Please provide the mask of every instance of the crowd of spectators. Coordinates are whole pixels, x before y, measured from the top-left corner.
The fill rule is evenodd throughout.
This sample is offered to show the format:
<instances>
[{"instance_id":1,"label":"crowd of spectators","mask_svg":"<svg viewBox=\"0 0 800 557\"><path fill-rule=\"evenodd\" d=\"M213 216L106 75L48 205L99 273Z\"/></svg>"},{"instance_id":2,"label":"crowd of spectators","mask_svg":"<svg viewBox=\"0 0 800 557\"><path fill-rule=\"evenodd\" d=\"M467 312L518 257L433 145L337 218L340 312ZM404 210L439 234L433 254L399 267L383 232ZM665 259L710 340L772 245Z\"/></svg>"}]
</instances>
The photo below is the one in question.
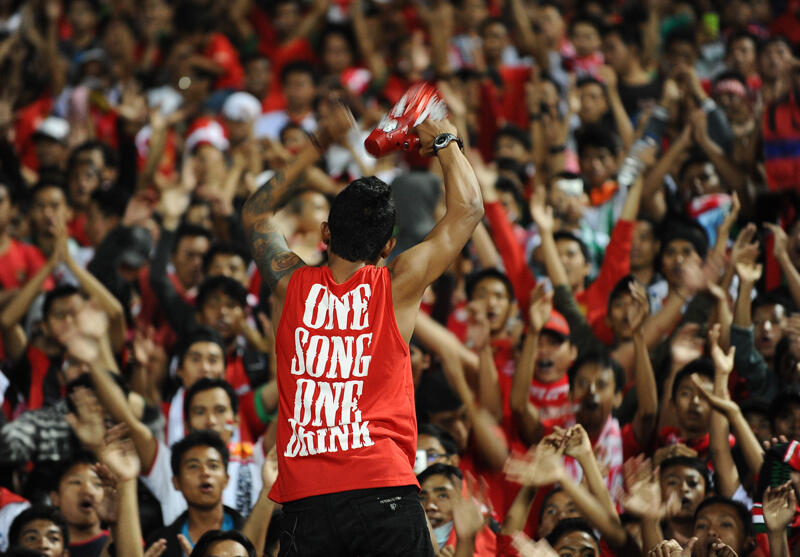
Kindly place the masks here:
<instances>
[{"instance_id":1,"label":"crowd of spectators","mask_svg":"<svg viewBox=\"0 0 800 557\"><path fill-rule=\"evenodd\" d=\"M375 160L364 149L364 139L411 85L423 81L436 85L481 186L486 216L452 268L429 288L419 312L411 353L418 426L416 472L436 554L445 557L477 555L708 557L788 557L800 551L800 94L800 1L791 0L0 0L0 200L0 550L10 556L85 557L232 556L290 555L293 538L268 493L279 472L274 451L277 402L273 306L250 254L239 213L245 200L317 139L314 133L339 102L351 109L358 124L306 169L277 215L290 248L309 266L326 263L321 228L332 200L352 179L374 175L391 184L397 209L395 255L423 240L442 214L443 198L439 163L412 150Z\"/></svg>"}]
</instances>

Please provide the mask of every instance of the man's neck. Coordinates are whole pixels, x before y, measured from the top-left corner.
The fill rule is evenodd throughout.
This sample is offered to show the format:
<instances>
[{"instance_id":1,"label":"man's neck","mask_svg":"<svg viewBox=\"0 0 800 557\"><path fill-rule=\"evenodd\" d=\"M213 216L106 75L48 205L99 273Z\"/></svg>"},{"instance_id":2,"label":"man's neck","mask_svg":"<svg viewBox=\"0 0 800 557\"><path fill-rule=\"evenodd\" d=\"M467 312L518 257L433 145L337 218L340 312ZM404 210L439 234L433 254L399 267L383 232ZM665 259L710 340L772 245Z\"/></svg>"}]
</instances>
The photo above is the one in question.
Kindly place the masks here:
<instances>
[{"instance_id":1,"label":"man's neck","mask_svg":"<svg viewBox=\"0 0 800 557\"><path fill-rule=\"evenodd\" d=\"M653 278L655 274L655 272L652 266L643 266L636 269L631 268L631 274L644 285L649 285Z\"/></svg>"},{"instance_id":2,"label":"man's neck","mask_svg":"<svg viewBox=\"0 0 800 557\"><path fill-rule=\"evenodd\" d=\"M329 258L328 265L334 278L337 283L341 283L345 282L355 274L360 269L369 263L362 261L353 262L337 256L329 251Z\"/></svg>"},{"instance_id":3,"label":"man's neck","mask_svg":"<svg viewBox=\"0 0 800 557\"><path fill-rule=\"evenodd\" d=\"M5 254L7 250L8 250L10 246L10 242L11 238L6 229L2 231L0 231L0 254Z\"/></svg>"},{"instance_id":4,"label":"man's neck","mask_svg":"<svg viewBox=\"0 0 800 557\"><path fill-rule=\"evenodd\" d=\"M90 526L81 528L73 525L69 525L70 544L86 542L98 536L102 531L99 522Z\"/></svg>"},{"instance_id":5,"label":"man's neck","mask_svg":"<svg viewBox=\"0 0 800 557\"><path fill-rule=\"evenodd\" d=\"M220 503L212 508L206 509L190 506L188 508L188 529L192 540L196 542L206 531L220 529L222 526L224 518L224 508L220 500Z\"/></svg>"}]
</instances>

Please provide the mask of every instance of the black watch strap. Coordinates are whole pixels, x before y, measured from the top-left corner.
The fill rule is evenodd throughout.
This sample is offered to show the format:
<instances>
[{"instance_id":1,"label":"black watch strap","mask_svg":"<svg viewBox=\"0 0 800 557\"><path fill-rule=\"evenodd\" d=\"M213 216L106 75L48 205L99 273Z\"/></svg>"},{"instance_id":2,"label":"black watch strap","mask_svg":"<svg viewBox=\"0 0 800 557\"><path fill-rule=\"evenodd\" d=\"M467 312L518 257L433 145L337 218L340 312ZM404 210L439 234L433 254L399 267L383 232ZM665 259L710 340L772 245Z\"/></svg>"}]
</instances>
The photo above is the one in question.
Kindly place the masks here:
<instances>
[{"instance_id":1,"label":"black watch strap","mask_svg":"<svg viewBox=\"0 0 800 557\"><path fill-rule=\"evenodd\" d=\"M461 150L463 150L463 141L454 134L450 133L444 133L437 135L433 142L432 150L434 155L438 155L438 151L448 146L451 142L455 141Z\"/></svg>"}]
</instances>

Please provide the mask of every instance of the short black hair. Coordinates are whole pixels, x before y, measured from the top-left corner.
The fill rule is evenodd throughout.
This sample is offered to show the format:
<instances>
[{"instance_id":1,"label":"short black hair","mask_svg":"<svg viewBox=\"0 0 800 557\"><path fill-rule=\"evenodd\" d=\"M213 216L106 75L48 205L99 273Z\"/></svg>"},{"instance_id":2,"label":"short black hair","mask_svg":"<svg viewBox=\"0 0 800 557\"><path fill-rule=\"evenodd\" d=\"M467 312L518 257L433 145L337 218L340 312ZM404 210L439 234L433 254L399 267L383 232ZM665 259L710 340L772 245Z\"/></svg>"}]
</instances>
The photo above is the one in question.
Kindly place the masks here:
<instances>
[{"instance_id":1,"label":"short black hair","mask_svg":"<svg viewBox=\"0 0 800 557\"><path fill-rule=\"evenodd\" d=\"M396 213L395 205L390 186L378 178L372 176L355 179L337 195L331 205L328 221L330 232L330 252L351 262L361 261L376 262L379 258L381 252L391 237L395 224Z\"/></svg>"},{"instance_id":2,"label":"short black hair","mask_svg":"<svg viewBox=\"0 0 800 557\"><path fill-rule=\"evenodd\" d=\"M201 33L206 33L213 29L214 22L210 13L205 10L197 9L196 5L190 0L185 0L178 3L174 10L172 21L175 29L184 34Z\"/></svg>"},{"instance_id":3,"label":"short black hair","mask_svg":"<svg viewBox=\"0 0 800 557\"><path fill-rule=\"evenodd\" d=\"M221 292L234 300L243 308L247 308L247 291L241 283L230 277L222 275L215 276L206 278L200 285L196 299L196 307L199 312L202 309L209 297L216 292Z\"/></svg>"},{"instance_id":4,"label":"short black hair","mask_svg":"<svg viewBox=\"0 0 800 557\"><path fill-rule=\"evenodd\" d=\"M616 155L619 150L619 145L614 136L611 130L598 124L587 124L578 129L575 134L578 147L578 153L579 157L583 157L587 149L592 147L608 149L612 154Z\"/></svg>"},{"instance_id":5,"label":"short black hair","mask_svg":"<svg viewBox=\"0 0 800 557\"><path fill-rule=\"evenodd\" d=\"M715 370L713 362L709 357L700 357L688 363L676 373L672 386L671 395L672 399L675 399L681 382L687 378L694 374L708 378L713 381Z\"/></svg>"},{"instance_id":6,"label":"short black hair","mask_svg":"<svg viewBox=\"0 0 800 557\"><path fill-rule=\"evenodd\" d=\"M791 43L789 41L785 36L781 35L771 35L764 39L757 44L757 54L761 55L766 48L773 44L779 43L783 43L787 48L792 49Z\"/></svg>"},{"instance_id":7,"label":"short black hair","mask_svg":"<svg viewBox=\"0 0 800 557\"><path fill-rule=\"evenodd\" d=\"M220 455L223 461L225 469L227 470L230 455L226 444L216 432L208 430L197 430L189 433L182 439L173 445L171 449L171 468L174 476L179 477L181 461L184 455L190 450L196 447L203 446L209 447L217 451Z\"/></svg>"},{"instance_id":8,"label":"short black hair","mask_svg":"<svg viewBox=\"0 0 800 557\"><path fill-rule=\"evenodd\" d=\"M770 409L769 418L771 426L774 429L775 420L780 417L783 412L792 404L800 406L800 393L795 389L786 389L778 393L770 404Z\"/></svg>"},{"instance_id":9,"label":"short black hair","mask_svg":"<svg viewBox=\"0 0 800 557\"><path fill-rule=\"evenodd\" d=\"M198 326L186 335L179 339L176 355L178 359L178 369L182 366L185 357L192 345L201 342L210 342L219 345L224 358L226 349L224 342L218 333L213 329L207 326Z\"/></svg>"},{"instance_id":10,"label":"short black hair","mask_svg":"<svg viewBox=\"0 0 800 557\"><path fill-rule=\"evenodd\" d=\"M305 136L310 137L310 135L307 130L297 123L291 121L284 125L281 129L279 133L279 138L282 144L285 140L285 134L289 131L294 130L298 130L302 132Z\"/></svg>"},{"instance_id":11,"label":"short black hair","mask_svg":"<svg viewBox=\"0 0 800 557\"><path fill-rule=\"evenodd\" d=\"M794 303L788 298L778 291L772 290L758 294L755 299L751 303L751 314L759 307L773 305L779 305L783 307L787 315L796 309Z\"/></svg>"},{"instance_id":12,"label":"short black hair","mask_svg":"<svg viewBox=\"0 0 800 557\"><path fill-rule=\"evenodd\" d=\"M722 504L727 505L735 510L739 517L743 525L745 535L745 539L755 537L755 530L753 524L751 513L743 503L720 495L713 495L703 500L697 507L695 512L693 524L695 523L702 510L711 505L718 504Z\"/></svg>"},{"instance_id":13,"label":"short black hair","mask_svg":"<svg viewBox=\"0 0 800 557\"><path fill-rule=\"evenodd\" d=\"M576 80L576 87L579 88L583 87L584 85L591 84L599 86L605 93L606 87L605 83L601 81L597 78L591 75L587 74L588 75L583 75Z\"/></svg>"},{"instance_id":14,"label":"short black hair","mask_svg":"<svg viewBox=\"0 0 800 557\"><path fill-rule=\"evenodd\" d=\"M487 268L472 273L465 278L465 287L468 300L472 300L477 285L482 281L488 279L494 279L500 281L504 286L510 301L514 301L515 298L512 283L506 274L496 268Z\"/></svg>"},{"instance_id":15,"label":"short black hair","mask_svg":"<svg viewBox=\"0 0 800 557\"><path fill-rule=\"evenodd\" d=\"M440 463L434 463L418 475L417 478L418 483L421 484L430 477L436 475L441 475L446 477L459 486L463 478L463 474L459 468L451 465Z\"/></svg>"},{"instance_id":16,"label":"short black hair","mask_svg":"<svg viewBox=\"0 0 800 557\"><path fill-rule=\"evenodd\" d=\"M680 165L677 176L680 183L683 179L685 174L690 166L697 164L714 164L702 151L695 150L690 153L688 158Z\"/></svg>"},{"instance_id":17,"label":"short black hair","mask_svg":"<svg viewBox=\"0 0 800 557\"><path fill-rule=\"evenodd\" d=\"M187 237L204 237L211 243L213 239L211 232L201 226L189 223L182 223L175 232L175 238L172 250L174 254L177 250L179 245L182 240Z\"/></svg>"},{"instance_id":18,"label":"short black hair","mask_svg":"<svg viewBox=\"0 0 800 557\"><path fill-rule=\"evenodd\" d=\"M83 296L82 291L75 286L70 284L63 284L58 286L57 286L45 294L43 305L43 312L42 314L45 319L49 316L50 310L52 309L53 303L57 300L75 295Z\"/></svg>"},{"instance_id":19,"label":"short black hair","mask_svg":"<svg viewBox=\"0 0 800 557\"><path fill-rule=\"evenodd\" d=\"M573 390L576 377L581 368L587 365L597 365L605 369L612 369L615 383L615 392L620 392L625 387L626 381L625 371L622 367L607 351L601 350L589 351L577 358L572 364L568 370L568 377L570 389Z\"/></svg>"},{"instance_id":20,"label":"short black hair","mask_svg":"<svg viewBox=\"0 0 800 557\"><path fill-rule=\"evenodd\" d=\"M101 214L107 218L114 217L123 218L127 206L128 200L127 194L118 187L114 187L108 188L98 187L90 194L90 203L95 203Z\"/></svg>"},{"instance_id":21,"label":"short black hair","mask_svg":"<svg viewBox=\"0 0 800 557\"><path fill-rule=\"evenodd\" d=\"M578 244L586 263L591 263L591 256L588 247L583 240L573 233L565 230L555 231L553 235L554 241L565 240L576 242Z\"/></svg>"},{"instance_id":22,"label":"short black hair","mask_svg":"<svg viewBox=\"0 0 800 557\"><path fill-rule=\"evenodd\" d=\"M692 469L698 472L702 477L705 483L705 493L710 494L712 490L713 486L710 473L707 465L700 458L685 456L675 456L664 459L659 466L662 478L668 468L677 467L684 467Z\"/></svg>"},{"instance_id":23,"label":"short black hair","mask_svg":"<svg viewBox=\"0 0 800 557\"><path fill-rule=\"evenodd\" d=\"M91 139L85 141L76 147L72 153L70 160L77 159L79 155L85 152L99 150L103 156L103 163L105 167L114 168L118 167L118 157L116 151L108 144L98 140Z\"/></svg>"},{"instance_id":24,"label":"short black hair","mask_svg":"<svg viewBox=\"0 0 800 557\"><path fill-rule=\"evenodd\" d=\"M463 407L463 403L450 384L439 366L423 373L421 377L415 393L417 417L419 423L427 423L433 415L443 412L450 412Z\"/></svg>"},{"instance_id":25,"label":"short black hair","mask_svg":"<svg viewBox=\"0 0 800 557\"><path fill-rule=\"evenodd\" d=\"M482 37L486 30L490 25L498 24L501 25L508 31L509 27L507 22L503 18L494 16L490 16L481 21L479 25L478 34Z\"/></svg>"},{"instance_id":26,"label":"short black hair","mask_svg":"<svg viewBox=\"0 0 800 557\"><path fill-rule=\"evenodd\" d=\"M735 42L744 39L752 41L754 48L757 54L759 43L759 39L754 34L750 32L745 29L740 29L732 32L728 37L726 44L726 54L730 52Z\"/></svg>"},{"instance_id":27,"label":"short black hair","mask_svg":"<svg viewBox=\"0 0 800 557\"><path fill-rule=\"evenodd\" d=\"M45 520L53 522L61 531L64 549L67 549L69 544L69 528L66 520L58 508L48 505L36 505L26 509L15 517L9 529L8 533L9 549L19 545L19 539L25 526L35 520Z\"/></svg>"},{"instance_id":28,"label":"short black hair","mask_svg":"<svg viewBox=\"0 0 800 557\"><path fill-rule=\"evenodd\" d=\"M602 21L595 16L587 12L583 12L575 15L570 22L568 32L571 35L578 24L587 24L595 28L598 34L601 32L603 25Z\"/></svg>"},{"instance_id":29,"label":"short black hair","mask_svg":"<svg viewBox=\"0 0 800 557\"><path fill-rule=\"evenodd\" d=\"M452 436L447 432L435 424L426 423L419 426L418 431L418 435L428 435L437 439L442 445L447 456L455 455L458 454L458 447Z\"/></svg>"},{"instance_id":30,"label":"short black hair","mask_svg":"<svg viewBox=\"0 0 800 557\"><path fill-rule=\"evenodd\" d=\"M84 450L79 450L66 461L56 469L56 473L52 487L53 491L58 491L59 486L64 477L74 468L79 465L83 465L92 466L98 463L98 459L92 452Z\"/></svg>"},{"instance_id":31,"label":"short black hair","mask_svg":"<svg viewBox=\"0 0 800 557\"><path fill-rule=\"evenodd\" d=\"M314 66L310 63L304 60L295 60L284 65L280 73L280 83L284 85L289 75L295 73L301 73L306 74L311 77L312 81L316 84L317 78L316 72Z\"/></svg>"},{"instance_id":32,"label":"short black hair","mask_svg":"<svg viewBox=\"0 0 800 557\"><path fill-rule=\"evenodd\" d=\"M601 31L603 37L613 35L617 35L624 44L629 47L637 47L640 51L643 47L643 42L642 33L638 25L633 25L616 24L605 26Z\"/></svg>"},{"instance_id":33,"label":"short black hair","mask_svg":"<svg viewBox=\"0 0 800 557\"><path fill-rule=\"evenodd\" d=\"M607 313L610 313L611 307L616 298L624 294L630 294L630 284L642 284L637 278L632 275L627 275L617 282L608 297ZM648 300L648 310L649 308L649 298Z\"/></svg>"},{"instance_id":34,"label":"short black hair","mask_svg":"<svg viewBox=\"0 0 800 557\"><path fill-rule=\"evenodd\" d=\"M566 535L573 532L584 532L590 535L593 540L597 543L598 541L593 529L583 518L568 518L560 520L550 533L545 538L553 548L561 538Z\"/></svg>"},{"instance_id":35,"label":"short black hair","mask_svg":"<svg viewBox=\"0 0 800 557\"><path fill-rule=\"evenodd\" d=\"M207 276L208 271L213 260L217 255L222 255L237 256L241 258L246 266L250 263L251 259L250 253L245 247L233 243L215 242L210 247L208 251L204 254L203 261L203 273Z\"/></svg>"},{"instance_id":36,"label":"short black hair","mask_svg":"<svg viewBox=\"0 0 800 557\"><path fill-rule=\"evenodd\" d=\"M559 485L555 485L550 489L548 490L542 499L541 505L539 506L538 515L538 523L541 523L543 518L546 507L551 498L555 495L559 493L564 492L563 488Z\"/></svg>"},{"instance_id":37,"label":"short black hair","mask_svg":"<svg viewBox=\"0 0 800 557\"><path fill-rule=\"evenodd\" d=\"M68 205L69 205L70 201L68 190L64 178L63 173L51 171L43 171L38 182L35 183L30 189L28 193L29 200L33 200L41 192L48 189L56 189L61 191Z\"/></svg>"},{"instance_id":38,"label":"short black hair","mask_svg":"<svg viewBox=\"0 0 800 557\"><path fill-rule=\"evenodd\" d=\"M223 379L213 379L208 377L204 377L197 380L186 392L183 407L184 419L187 424L189 423L189 415L192 399L199 393L218 388L224 390L228 396L233 414L236 415L238 412L238 406L239 402L237 393L227 381Z\"/></svg>"},{"instance_id":39,"label":"short black hair","mask_svg":"<svg viewBox=\"0 0 800 557\"><path fill-rule=\"evenodd\" d=\"M684 218L686 219L674 219L666 221L662 224L658 233L661 244L659 253L656 260L659 267L661 264L661 260L670 243L677 240L682 240L690 243L701 259L705 259L707 253L709 248L709 243L707 234L701 225L692 219Z\"/></svg>"},{"instance_id":40,"label":"short black hair","mask_svg":"<svg viewBox=\"0 0 800 557\"><path fill-rule=\"evenodd\" d=\"M216 529L205 532L197 542L191 553L188 557L209 557L208 553L212 545L221 541L233 541L243 546L247 552L247 557L257 557L255 548L252 542L238 530L229 530L225 531Z\"/></svg>"},{"instance_id":41,"label":"short black hair","mask_svg":"<svg viewBox=\"0 0 800 557\"><path fill-rule=\"evenodd\" d=\"M517 142L522 144L526 149L530 149L531 145L530 136L528 132L513 124L506 124L495 133L494 142L494 147L496 148L498 142L501 137L508 137Z\"/></svg>"}]
</instances>

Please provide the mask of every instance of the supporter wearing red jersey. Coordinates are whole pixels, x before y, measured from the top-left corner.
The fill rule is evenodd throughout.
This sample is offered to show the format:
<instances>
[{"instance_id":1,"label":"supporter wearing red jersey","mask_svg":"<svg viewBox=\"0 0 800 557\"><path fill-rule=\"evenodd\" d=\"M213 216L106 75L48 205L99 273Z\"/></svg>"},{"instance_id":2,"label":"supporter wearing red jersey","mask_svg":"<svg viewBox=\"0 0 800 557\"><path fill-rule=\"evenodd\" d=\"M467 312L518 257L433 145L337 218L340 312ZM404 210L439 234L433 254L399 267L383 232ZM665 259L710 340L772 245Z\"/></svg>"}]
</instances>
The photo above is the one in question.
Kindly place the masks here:
<instances>
[{"instance_id":1,"label":"supporter wearing red jersey","mask_svg":"<svg viewBox=\"0 0 800 557\"><path fill-rule=\"evenodd\" d=\"M248 199L241 216L262 276L272 289L275 305L279 413L277 435L279 475L270 497L284 504L285 529L282 535L291 536L296 554L309 554L322 546L339 555L434 555L412 468L415 460L416 422L408 345L425 288L448 267L474 231L483 213L478 183L466 158L460 153L454 127L448 122L427 120L416 128L425 153L434 153L442 165L446 195L446 213L426 240L394 259L389 267L373 266L393 250L394 207L389 186L377 178L364 178L351 183L333 202L328 222L322 225L323 237L328 246L328 265L309 268L290 250L273 217L280 199L294 185L304 169L319 158L322 150L310 145ZM322 124L318 141L325 149L333 140L343 140L354 120L346 107L336 107ZM354 504L367 516L368 524L348 512Z\"/></svg>"}]
</instances>

